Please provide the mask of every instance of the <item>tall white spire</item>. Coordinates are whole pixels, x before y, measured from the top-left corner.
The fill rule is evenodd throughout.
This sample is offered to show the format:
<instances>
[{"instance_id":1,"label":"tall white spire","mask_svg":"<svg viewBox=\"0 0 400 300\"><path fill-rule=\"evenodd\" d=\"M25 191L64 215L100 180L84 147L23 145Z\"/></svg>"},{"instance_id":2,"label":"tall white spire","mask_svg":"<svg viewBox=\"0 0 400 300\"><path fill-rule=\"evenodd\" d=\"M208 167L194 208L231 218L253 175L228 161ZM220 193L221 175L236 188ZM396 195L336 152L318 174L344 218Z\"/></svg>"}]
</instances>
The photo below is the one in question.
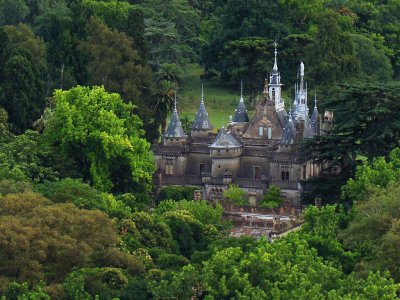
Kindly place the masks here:
<instances>
[{"instance_id":1,"label":"tall white spire","mask_svg":"<svg viewBox=\"0 0 400 300\"><path fill-rule=\"evenodd\" d=\"M282 98L281 97L281 87L282 85L280 81L280 75L278 71L277 60L277 47L278 45L276 41L273 43L274 49L274 64L272 72L270 76L268 87L269 96L272 101L274 101L276 110L279 111L284 109L284 102Z\"/></svg>"},{"instance_id":2,"label":"tall white spire","mask_svg":"<svg viewBox=\"0 0 400 300\"><path fill-rule=\"evenodd\" d=\"M276 41L275 40L274 45L273 43L275 49L274 54L275 58L274 59L274 65L273 69L274 71L278 71L277 62L277 47L278 45Z\"/></svg>"}]
</instances>

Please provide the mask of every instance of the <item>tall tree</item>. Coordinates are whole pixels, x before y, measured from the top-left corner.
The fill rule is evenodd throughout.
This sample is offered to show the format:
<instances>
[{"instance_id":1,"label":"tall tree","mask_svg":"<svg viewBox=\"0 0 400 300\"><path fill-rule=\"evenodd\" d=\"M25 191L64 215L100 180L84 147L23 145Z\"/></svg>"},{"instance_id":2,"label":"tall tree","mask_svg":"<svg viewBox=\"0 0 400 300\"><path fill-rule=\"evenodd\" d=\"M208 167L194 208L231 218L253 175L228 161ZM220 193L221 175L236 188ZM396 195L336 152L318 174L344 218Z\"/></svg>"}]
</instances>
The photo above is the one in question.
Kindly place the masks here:
<instances>
[{"instance_id":1,"label":"tall tree","mask_svg":"<svg viewBox=\"0 0 400 300\"><path fill-rule=\"evenodd\" d=\"M147 190L151 187L151 180L154 167L153 157L150 151L150 145L142 137L144 133L142 129L142 123L138 116L133 114L134 107L131 103L125 104L119 95L107 93L103 87L95 87L91 88L79 86L68 91L57 90L54 95L55 108L53 116L45 129L44 134L49 143L54 146L56 150L61 156L63 160L71 160L75 162L76 166L82 173L83 178L90 181L97 189L104 191L112 191L119 192Z\"/></svg>"}]
</instances>

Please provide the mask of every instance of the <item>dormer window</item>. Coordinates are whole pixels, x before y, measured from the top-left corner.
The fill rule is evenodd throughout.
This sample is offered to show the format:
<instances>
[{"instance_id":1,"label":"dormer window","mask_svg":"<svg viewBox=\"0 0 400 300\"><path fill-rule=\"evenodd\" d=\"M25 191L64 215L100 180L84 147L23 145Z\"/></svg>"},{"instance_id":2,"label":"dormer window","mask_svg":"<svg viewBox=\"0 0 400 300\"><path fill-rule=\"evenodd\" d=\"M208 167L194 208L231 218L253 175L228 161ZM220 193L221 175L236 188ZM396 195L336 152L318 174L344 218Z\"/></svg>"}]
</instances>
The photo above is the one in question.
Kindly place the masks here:
<instances>
[{"instance_id":1,"label":"dormer window","mask_svg":"<svg viewBox=\"0 0 400 300\"><path fill-rule=\"evenodd\" d=\"M268 127L267 130L267 135L268 139L272 139L272 127Z\"/></svg>"},{"instance_id":2,"label":"dormer window","mask_svg":"<svg viewBox=\"0 0 400 300\"><path fill-rule=\"evenodd\" d=\"M263 126L261 126L257 129L259 129L258 132L260 137L264 136L263 135Z\"/></svg>"}]
</instances>

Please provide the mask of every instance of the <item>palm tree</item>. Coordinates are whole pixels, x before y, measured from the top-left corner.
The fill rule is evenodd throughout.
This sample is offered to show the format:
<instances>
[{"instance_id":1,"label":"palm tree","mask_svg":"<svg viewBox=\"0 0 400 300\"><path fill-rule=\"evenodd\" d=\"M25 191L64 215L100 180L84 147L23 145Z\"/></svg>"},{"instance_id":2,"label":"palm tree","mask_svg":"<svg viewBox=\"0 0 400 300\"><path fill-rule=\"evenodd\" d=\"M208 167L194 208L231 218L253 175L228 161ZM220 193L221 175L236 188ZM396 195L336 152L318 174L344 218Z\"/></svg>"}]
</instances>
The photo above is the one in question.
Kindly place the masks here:
<instances>
[{"instance_id":1,"label":"palm tree","mask_svg":"<svg viewBox=\"0 0 400 300\"><path fill-rule=\"evenodd\" d=\"M153 96L152 103L152 107L159 117L161 122L161 128L163 134L166 128L166 119L169 112L173 106L174 102L174 93L176 89L176 84L173 82L167 80L163 80L159 82L156 93Z\"/></svg>"},{"instance_id":2,"label":"palm tree","mask_svg":"<svg viewBox=\"0 0 400 300\"><path fill-rule=\"evenodd\" d=\"M183 77L183 70L177 65L173 63L165 63L160 66L160 68L157 73L158 81L169 81L174 83L178 85L178 86L182 83Z\"/></svg>"}]
</instances>

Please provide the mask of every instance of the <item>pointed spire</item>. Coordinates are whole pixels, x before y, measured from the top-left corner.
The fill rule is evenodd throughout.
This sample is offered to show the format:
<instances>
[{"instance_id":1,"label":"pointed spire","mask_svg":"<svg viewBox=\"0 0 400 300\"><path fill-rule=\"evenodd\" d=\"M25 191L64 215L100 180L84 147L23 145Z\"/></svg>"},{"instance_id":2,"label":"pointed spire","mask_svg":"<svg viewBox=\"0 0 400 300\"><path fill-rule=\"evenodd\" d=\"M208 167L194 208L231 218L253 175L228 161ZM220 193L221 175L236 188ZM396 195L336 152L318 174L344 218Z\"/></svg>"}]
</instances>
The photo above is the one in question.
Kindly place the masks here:
<instances>
[{"instance_id":1,"label":"pointed spire","mask_svg":"<svg viewBox=\"0 0 400 300\"><path fill-rule=\"evenodd\" d=\"M182 126L177 110L176 91L175 92L174 106L173 113L169 122L168 127L166 131L164 136L168 138L186 138L187 136L184 131L182 127Z\"/></svg>"},{"instance_id":2,"label":"pointed spire","mask_svg":"<svg viewBox=\"0 0 400 300\"><path fill-rule=\"evenodd\" d=\"M243 81L241 81L241 95L240 100L237 107L235 111L235 115L233 119L233 122L243 123L244 122L248 122L249 120L249 119L243 97Z\"/></svg>"},{"instance_id":3,"label":"pointed spire","mask_svg":"<svg viewBox=\"0 0 400 300\"><path fill-rule=\"evenodd\" d=\"M176 91L174 91L174 111L177 111L177 104L176 95Z\"/></svg>"},{"instance_id":4,"label":"pointed spire","mask_svg":"<svg viewBox=\"0 0 400 300\"><path fill-rule=\"evenodd\" d=\"M241 93L240 102L244 102L243 97L243 80L241 80Z\"/></svg>"},{"instance_id":5,"label":"pointed spire","mask_svg":"<svg viewBox=\"0 0 400 300\"><path fill-rule=\"evenodd\" d=\"M315 106L314 104L314 109L317 109L317 101L316 92L316 88L314 92L315 96L314 94L315 98L314 96L315 100L314 98L314 102Z\"/></svg>"},{"instance_id":6,"label":"pointed spire","mask_svg":"<svg viewBox=\"0 0 400 300\"><path fill-rule=\"evenodd\" d=\"M274 64L273 70L276 71L278 71L277 62L277 47L278 45L276 41L275 40L274 44L273 44L275 49L274 54L275 55Z\"/></svg>"},{"instance_id":7,"label":"pointed spire","mask_svg":"<svg viewBox=\"0 0 400 300\"><path fill-rule=\"evenodd\" d=\"M195 119L191 127L194 130L212 130L213 128L209 120L208 114L205 107L204 100L204 88L202 83L201 103L200 101L200 103Z\"/></svg>"}]
</instances>

